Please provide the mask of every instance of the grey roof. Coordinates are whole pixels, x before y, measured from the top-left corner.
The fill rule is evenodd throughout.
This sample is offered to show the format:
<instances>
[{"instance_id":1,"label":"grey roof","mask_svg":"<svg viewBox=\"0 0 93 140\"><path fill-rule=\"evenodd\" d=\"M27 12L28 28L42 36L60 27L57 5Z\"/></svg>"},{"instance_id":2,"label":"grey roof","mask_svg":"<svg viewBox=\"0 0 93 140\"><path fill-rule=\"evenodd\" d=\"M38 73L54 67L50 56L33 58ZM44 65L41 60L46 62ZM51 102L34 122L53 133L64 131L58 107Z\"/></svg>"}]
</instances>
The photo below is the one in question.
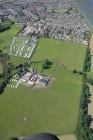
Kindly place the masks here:
<instances>
[{"instance_id":1,"label":"grey roof","mask_svg":"<svg viewBox=\"0 0 93 140\"><path fill-rule=\"evenodd\" d=\"M39 133L41 134L37 134L27 138L24 140L59 140L55 135L47 133Z\"/></svg>"}]
</instances>

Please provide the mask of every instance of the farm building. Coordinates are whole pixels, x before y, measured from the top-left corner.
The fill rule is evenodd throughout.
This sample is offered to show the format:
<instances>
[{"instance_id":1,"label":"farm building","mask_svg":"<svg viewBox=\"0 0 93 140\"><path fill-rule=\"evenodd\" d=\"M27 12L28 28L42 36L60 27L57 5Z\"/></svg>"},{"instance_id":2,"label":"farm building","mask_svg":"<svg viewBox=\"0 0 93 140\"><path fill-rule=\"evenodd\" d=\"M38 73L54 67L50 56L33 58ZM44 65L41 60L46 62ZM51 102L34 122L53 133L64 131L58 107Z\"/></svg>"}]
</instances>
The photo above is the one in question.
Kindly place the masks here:
<instances>
[{"instance_id":1,"label":"farm building","mask_svg":"<svg viewBox=\"0 0 93 140\"><path fill-rule=\"evenodd\" d=\"M49 77L45 75L39 75L34 68L32 69L28 72L21 78L21 82L24 83L24 82L28 84L29 85L35 85L37 87L43 87L47 86L50 80L50 77Z\"/></svg>"}]
</instances>

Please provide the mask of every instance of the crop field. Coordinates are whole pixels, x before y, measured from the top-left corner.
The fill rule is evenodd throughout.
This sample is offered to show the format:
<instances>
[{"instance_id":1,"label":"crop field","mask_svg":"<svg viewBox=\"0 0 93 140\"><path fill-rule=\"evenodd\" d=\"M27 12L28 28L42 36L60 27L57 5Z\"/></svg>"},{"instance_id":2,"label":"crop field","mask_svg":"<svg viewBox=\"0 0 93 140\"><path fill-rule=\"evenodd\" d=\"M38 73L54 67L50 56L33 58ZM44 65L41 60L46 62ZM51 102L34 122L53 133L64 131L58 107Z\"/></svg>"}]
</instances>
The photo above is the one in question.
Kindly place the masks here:
<instances>
[{"instance_id":1,"label":"crop field","mask_svg":"<svg viewBox=\"0 0 93 140\"><path fill-rule=\"evenodd\" d=\"M32 67L36 68L38 72L42 72L42 63L43 63L45 59L47 59L53 62L53 63L50 69L43 70L43 74L50 75L52 76L52 79L50 83L47 88L41 89L32 89L31 87L21 86L17 89L12 89L7 87L4 93L0 97L0 139L5 140L13 136L24 136L39 132L50 132L59 135L71 133L74 133L76 129L79 108L79 104L81 95L82 80L82 76L78 74L73 74L72 70L75 69L81 71L83 67L84 57L86 50L86 46L79 44L51 39L48 39L42 38L39 43L37 47L36 51L32 59Z\"/></svg>"}]
</instances>

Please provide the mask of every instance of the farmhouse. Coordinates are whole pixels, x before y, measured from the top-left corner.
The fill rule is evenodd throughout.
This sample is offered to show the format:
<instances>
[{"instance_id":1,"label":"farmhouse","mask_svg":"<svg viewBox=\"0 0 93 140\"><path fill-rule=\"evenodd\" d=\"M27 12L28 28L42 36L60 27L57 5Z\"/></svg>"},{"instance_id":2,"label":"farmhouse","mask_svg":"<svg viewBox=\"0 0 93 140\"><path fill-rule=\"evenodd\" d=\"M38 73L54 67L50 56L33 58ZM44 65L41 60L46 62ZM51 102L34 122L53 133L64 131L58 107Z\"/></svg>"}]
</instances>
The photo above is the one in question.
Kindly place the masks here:
<instances>
[{"instance_id":1,"label":"farmhouse","mask_svg":"<svg viewBox=\"0 0 93 140\"><path fill-rule=\"evenodd\" d=\"M38 83L36 84L43 87L47 86L50 80L50 77L48 77L44 75L39 75L39 78L36 83Z\"/></svg>"},{"instance_id":2,"label":"farmhouse","mask_svg":"<svg viewBox=\"0 0 93 140\"><path fill-rule=\"evenodd\" d=\"M33 29L29 26L28 26L24 29L23 34L24 35L28 35L33 33Z\"/></svg>"},{"instance_id":3,"label":"farmhouse","mask_svg":"<svg viewBox=\"0 0 93 140\"><path fill-rule=\"evenodd\" d=\"M28 72L20 79L21 83L26 83L28 85L38 87L43 87L47 86L51 78L45 75L40 75L36 72L34 68L32 69Z\"/></svg>"}]
</instances>

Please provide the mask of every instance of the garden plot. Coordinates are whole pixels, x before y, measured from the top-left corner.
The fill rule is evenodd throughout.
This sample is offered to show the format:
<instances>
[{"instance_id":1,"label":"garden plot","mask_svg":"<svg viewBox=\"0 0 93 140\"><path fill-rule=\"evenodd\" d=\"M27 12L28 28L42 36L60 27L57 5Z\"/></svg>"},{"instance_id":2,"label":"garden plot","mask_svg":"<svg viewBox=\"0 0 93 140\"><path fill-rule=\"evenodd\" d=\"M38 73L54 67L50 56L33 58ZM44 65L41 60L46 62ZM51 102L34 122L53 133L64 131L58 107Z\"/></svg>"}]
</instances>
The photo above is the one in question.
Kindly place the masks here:
<instances>
[{"instance_id":1,"label":"garden plot","mask_svg":"<svg viewBox=\"0 0 93 140\"><path fill-rule=\"evenodd\" d=\"M10 47L10 55L15 56L27 58L30 58L31 57L36 46L37 38L36 37L32 37L31 39L28 37L23 35L19 35L16 37L14 37Z\"/></svg>"}]
</instances>

